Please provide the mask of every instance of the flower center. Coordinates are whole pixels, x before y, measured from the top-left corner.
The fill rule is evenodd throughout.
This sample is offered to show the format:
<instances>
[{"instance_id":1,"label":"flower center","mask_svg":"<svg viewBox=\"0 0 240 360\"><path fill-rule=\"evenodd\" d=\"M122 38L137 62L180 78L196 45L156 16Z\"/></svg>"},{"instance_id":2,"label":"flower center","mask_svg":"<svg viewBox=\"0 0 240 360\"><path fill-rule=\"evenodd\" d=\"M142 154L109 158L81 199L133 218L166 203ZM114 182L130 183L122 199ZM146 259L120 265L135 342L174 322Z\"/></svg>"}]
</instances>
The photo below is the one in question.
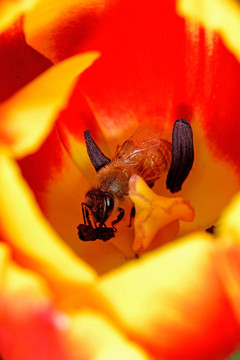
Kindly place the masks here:
<instances>
[{"instance_id":1,"label":"flower center","mask_svg":"<svg viewBox=\"0 0 240 360\"><path fill-rule=\"evenodd\" d=\"M92 138L88 129L84 133L88 155L97 173L97 186L88 191L86 198L82 204L84 224L78 225L78 233L81 240L86 241L94 241L98 239L106 241L114 237L117 230L115 226L124 216L124 203L130 203L129 198L134 204L130 215L134 218L136 208L135 231L135 238L132 248L135 253L142 252L147 248L157 232L169 224L179 220L193 221L194 215L193 209L187 201L181 198L173 198L157 197L149 190L165 171L169 170L166 184L168 189L173 193L181 190L182 185L192 167L194 157L192 128L187 120L180 119L175 122L172 133L172 144L161 138L159 134L149 129L140 129L120 146L115 157L111 160L105 156ZM111 215L114 209L119 212L117 218L111 222L111 227L107 227L106 222ZM111 209L107 205L107 199L111 197Z\"/></svg>"}]
</instances>

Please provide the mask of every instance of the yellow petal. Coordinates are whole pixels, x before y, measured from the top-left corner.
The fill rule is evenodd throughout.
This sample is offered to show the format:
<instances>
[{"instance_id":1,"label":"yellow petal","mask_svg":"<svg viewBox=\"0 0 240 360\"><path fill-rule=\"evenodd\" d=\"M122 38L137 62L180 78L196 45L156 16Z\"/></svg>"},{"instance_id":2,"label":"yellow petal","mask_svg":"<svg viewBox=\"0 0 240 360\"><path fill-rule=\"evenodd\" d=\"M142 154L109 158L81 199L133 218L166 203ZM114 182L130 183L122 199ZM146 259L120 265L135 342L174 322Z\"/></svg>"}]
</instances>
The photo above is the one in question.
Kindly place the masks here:
<instances>
[{"instance_id":1,"label":"yellow petal","mask_svg":"<svg viewBox=\"0 0 240 360\"><path fill-rule=\"evenodd\" d=\"M71 346L75 353L76 359L78 359L77 352L81 353L81 346L78 345L82 343L85 348L87 359L100 360L145 360L150 359L139 346L127 339L127 337L101 314L87 310L74 314L71 318L71 325L69 333L67 335L70 339L72 343Z\"/></svg>"},{"instance_id":2,"label":"yellow petal","mask_svg":"<svg viewBox=\"0 0 240 360\"><path fill-rule=\"evenodd\" d=\"M77 76L87 68L99 57L99 53L95 52L90 52L85 54L72 57L52 67L38 77L19 91L8 100L1 104L0 113L1 120L0 127L2 145L8 148L12 155L19 158L24 156L37 150L40 146L50 131L59 112L67 103L69 97L77 80Z\"/></svg>"},{"instance_id":3,"label":"yellow petal","mask_svg":"<svg viewBox=\"0 0 240 360\"><path fill-rule=\"evenodd\" d=\"M208 29L218 32L222 37L225 44L229 49L240 61L240 44L239 40L240 36L240 8L238 2L234 0L177 0L177 10L179 14L190 19L191 20L199 23Z\"/></svg>"},{"instance_id":4,"label":"yellow petal","mask_svg":"<svg viewBox=\"0 0 240 360\"><path fill-rule=\"evenodd\" d=\"M195 349L200 347L209 356L203 357L209 359L214 346L218 347L220 339L229 342L233 341L235 345L239 342L239 329L224 288L219 280L219 276L213 264L213 254L214 246L207 234L199 233L165 246L150 254L146 255L135 261L129 262L127 266L111 273L102 278L99 286L121 321L131 339L135 339L152 353L158 360L164 353L167 359L200 359ZM213 342L207 341L210 335Z\"/></svg>"},{"instance_id":5,"label":"yellow petal","mask_svg":"<svg viewBox=\"0 0 240 360\"><path fill-rule=\"evenodd\" d=\"M219 226L217 227L218 231L218 234L224 236L225 238L234 239L234 241L238 242L238 243L240 247L240 221L239 223L240 215L240 193L238 193L233 199L231 203L224 211L220 220L219 221Z\"/></svg>"},{"instance_id":6,"label":"yellow petal","mask_svg":"<svg viewBox=\"0 0 240 360\"><path fill-rule=\"evenodd\" d=\"M94 271L78 258L62 241L50 226L42 215L32 194L22 178L16 165L7 157L1 154L0 159L0 194L1 222L3 231L17 256L30 267L35 269L49 281L56 288L63 293L66 291L65 286L73 286L77 287L83 284L88 284L92 282L95 277Z\"/></svg>"},{"instance_id":7,"label":"yellow petal","mask_svg":"<svg viewBox=\"0 0 240 360\"><path fill-rule=\"evenodd\" d=\"M234 198L230 205L226 208L221 219L220 218L220 223L217 229L217 234L219 235L219 239L217 239L217 246L218 244L217 252L217 256L218 254L216 265L232 303L234 309L240 324L240 225L239 221L240 217L240 192Z\"/></svg>"},{"instance_id":8,"label":"yellow petal","mask_svg":"<svg viewBox=\"0 0 240 360\"><path fill-rule=\"evenodd\" d=\"M31 271L21 268L10 259L8 246L0 243L0 326L5 329L4 335L0 330L0 338L1 354L6 358L18 358L17 353L25 354L24 358L34 358L34 351L40 351L41 346L44 346L43 354L45 354L47 359L56 359L60 357L56 354L62 353L62 358L72 360L88 359L91 360L119 360L124 358L134 360L149 360L148 356L135 343L128 340L125 335L102 314L89 310L83 310L69 314L58 311L53 305L52 296L44 280L37 274ZM30 341L24 341L24 335L31 333ZM51 356L52 352L51 345L55 347L53 352L54 356Z\"/></svg>"},{"instance_id":9,"label":"yellow petal","mask_svg":"<svg viewBox=\"0 0 240 360\"><path fill-rule=\"evenodd\" d=\"M196 236L190 236L184 241L180 241L165 246L150 254L144 256L133 262L129 262L125 267L114 271L102 277L100 283L100 287L113 305L117 309L117 313L126 321L129 326L135 329L138 327L143 330L145 321L150 314L161 312L166 315L174 318L173 314L166 312L167 308L166 295L174 292L177 298L171 297L176 300L180 294L187 297L193 280L197 285L201 278L195 278L195 275L188 272L192 265L196 273L200 272L205 260L201 256L206 252L208 252L211 246L207 241L208 237ZM183 314L178 314L174 321L181 321ZM150 307L148 302L153 294L156 298L156 302L152 297L152 302ZM198 295L192 294L194 298ZM161 292L163 296L161 300Z\"/></svg>"},{"instance_id":10,"label":"yellow petal","mask_svg":"<svg viewBox=\"0 0 240 360\"><path fill-rule=\"evenodd\" d=\"M50 1L46 0L39 0L33 8L26 15L24 23L24 31L27 43L29 44L52 61L55 62L59 61L61 50L61 33L57 34L55 31L59 25L62 31L68 33L68 27L76 26L80 22L85 21L85 17L89 16L93 16L92 19L97 21L97 17L105 8L107 1L105 0L60 0L62 1L54 0ZM62 45L64 48L69 46L70 50L69 55L74 53L76 44L72 38L67 41L67 45L64 40ZM56 44L52 31L55 35L59 35L59 44Z\"/></svg>"},{"instance_id":11,"label":"yellow petal","mask_svg":"<svg viewBox=\"0 0 240 360\"><path fill-rule=\"evenodd\" d=\"M227 293L228 295L240 325L240 247L232 242L230 245L229 239L223 239L223 244L221 241L217 249L216 256L216 266L219 272Z\"/></svg>"},{"instance_id":12,"label":"yellow petal","mask_svg":"<svg viewBox=\"0 0 240 360\"><path fill-rule=\"evenodd\" d=\"M63 347L64 330L67 324L67 317L61 312L56 310L53 305L53 297L48 288L45 282L40 276L33 272L22 268L17 265L9 258L9 254L7 249L4 245L0 244L0 272L1 276L0 281L0 340L1 356L5 359L34 359L38 358L55 360L56 359L62 359L75 360L76 358L67 356L69 349Z\"/></svg>"},{"instance_id":13,"label":"yellow petal","mask_svg":"<svg viewBox=\"0 0 240 360\"><path fill-rule=\"evenodd\" d=\"M133 245L133 250L136 252L140 252L146 249L158 231L167 225L177 220L192 221L194 218L194 210L188 201L182 198L169 198L156 195L139 176L133 175L130 180L129 185L129 195L135 206L136 212L134 221L135 235Z\"/></svg>"},{"instance_id":14,"label":"yellow petal","mask_svg":"<svg viewBox=\"0 0 240 360\"><path fill-rule=\"evenodd\" d=\"M11 1L7 0L1 0L0 5L0 32L5 30L12 24L22 15L32 8L37 1L38 0L15 0Z\"/></svg>"},{"instance_id":15,"label":"yellow petal","mask_svg":"<svg viewBox=\"0 0 240 360\"><path fill-rule=\"evenodd\" d=\"M33 272L25 269L21 268L13 262L10 258L9 250L5 244L1 243L0 246L0 278L1 294L1 298L7 298L11 301L15 302L15 298L22 297L29 301L34 302L48 303L51 298L51 294L44 281L40 276Z\"/></svg>"}]
</instances>

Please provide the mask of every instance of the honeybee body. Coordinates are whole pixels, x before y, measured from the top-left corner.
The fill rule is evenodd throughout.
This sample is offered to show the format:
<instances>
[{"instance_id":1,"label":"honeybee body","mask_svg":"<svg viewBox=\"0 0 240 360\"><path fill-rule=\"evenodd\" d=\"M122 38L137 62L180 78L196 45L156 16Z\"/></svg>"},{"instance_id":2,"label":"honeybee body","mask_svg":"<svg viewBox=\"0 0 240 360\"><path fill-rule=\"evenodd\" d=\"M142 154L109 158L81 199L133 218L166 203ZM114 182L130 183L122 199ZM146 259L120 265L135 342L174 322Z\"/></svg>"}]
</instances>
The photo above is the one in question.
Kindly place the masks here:
<instances>
[{"instance_id":1,"label":"honeybee body","mask_svg":"<svg viewBox=\"0 0 240 360\"><path fill-rule=\"evenodd\" d=\"M122 145L117 153L110 163L101 169L98 173L96 179L97 187L104 192L110 192L118 200L117 203L122 203L128 201L128 184L131 176L135 174L141 176L146 181L148 185L152 185L160 178L161 174L170 169L169 168L171 163L171 144L166 140L154 135L156 137L150 137L138 140L133 137L128 140Z\"/></svg>"},{"instance_id":2,"label":"honeybee body","mask_svg":"<svg viewBox=\"0 0 240 360\"><path fill-rule=\"evenodd\" d=\"M122 203L127 201L128 190L128 186L129 180L131 176L123 165L122 167L120 163L119 166L108 165L99 171L97 175L97 187L102 191L111 193L115 198L115 204L117 207L117 203Z\"/></svg>"},{"instance_id":3,"label":"honeybee body","mask_svg":"<svg viewBox=\"0 0 240 360\"><path fill-rule=\"evenodd\" d=\"M164 172L168 172L166 184L168 189L172 192L176 192L180 190L183 183L192 167L194 158L193 143L193 137L191 125L184 119L179 119L175 121L172 134L172 144L166 140L162 139L158 131L150 130L149 127L145 128L140 128L127 140L123 144L118 150L112 160L105 156L92 138L89 130L84 131L84 135L88 154L91 161L97 172L96 179L96 185L87 192L85 198L85 202L82 202L82 209L84 224L78 225L78 234L80 239L86 241L99 239L106 241L112 238L117 230L114 226L124 217L124 209L118 205L131 201L128 196L129 188L129 182L132 175L137 175L143 178L151 188ZM119 212L116 219L111 222L111 227L107 227L106 222L116 207ZM131 219L134 215L134 211L131 211Z\"/></svg>"},{"instance_id":4,"label":"honeybee body","mask_svg":"<svg viewBox=\"0 0 240 360\"><path fill-rule=\"evenodd\" d=\"M133 136L123 143L112 160L105 157L97 146L93 141L88 132L85 135L87 139L87 149L90 157L97 171L96 180L96 185L88 191L85 197L85 201L82 205L84 221L84 224L91 228L86 228L89 236L92 225L90 215L94 224L95 228L103 227L115 208L119 211L117 218L111 222L113 228L115 229L114 225L122 219L124 215L124 209L118 206L130 201L128 194L128 187L131 176L135 174L141 176L150 187L154 184L156 180L160 178L161 174L170 168L172 146L167 140L161 139L160 134L156 133L144 128L140 128Z\"/></svg>"}]
</instances>

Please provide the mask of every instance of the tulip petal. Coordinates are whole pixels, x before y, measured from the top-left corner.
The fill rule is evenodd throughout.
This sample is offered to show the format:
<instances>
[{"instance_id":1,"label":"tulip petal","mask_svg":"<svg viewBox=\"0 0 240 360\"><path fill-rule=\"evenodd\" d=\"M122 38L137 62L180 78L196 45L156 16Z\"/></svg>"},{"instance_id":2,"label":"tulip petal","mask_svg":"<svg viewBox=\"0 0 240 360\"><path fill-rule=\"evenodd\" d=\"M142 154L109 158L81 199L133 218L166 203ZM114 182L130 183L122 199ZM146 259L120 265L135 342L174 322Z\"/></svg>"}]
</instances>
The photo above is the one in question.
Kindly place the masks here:
<instances>
[{"instance_id":1,"label":"tulip petal","mask_svg":"<svg viewBox=\"0 0 240 360\"><path fill-rule=\"evenodd\" d=\"M61 360L77 360L85 359L87 344L83 342L77 358L72 354L69 344L65 341L67 333L69 330L69 321L67 315L55 309L53 305L52 295L46 285L43 279L38 275L28 270L21 268L9 259L9 255L5 246L1 243L0 248L0 272L1 276L0 309L0 341L1 355L5 359L13 360L26 359L33 359L38 360L42 359Z\"/></svg>"},{"instance_id":2,"label":"tulip petal","mask_svg":"<svg viewBox=\"0 0 240 360\"><path fill-rule=\"evenodd\" d=\"M158 122L160 127L170 128L177 117L182 117L191 121L196 148L196 161L181 196L190 200L196 211L196 219L190 224L182 225L184 232L196 228L206 228L216 223L223 208L239 187L239 178L240 161L238 141L239 104L240 100L239 96L240 70L239 63L223 44L220 36L180 17L176 12L175 1L158 2L134 0L130 2L122 1L87 3L76 4L64 1L60 4L53 2L54 12L48 11L50 5L42 1L27 17L25 30L28 41L31 45L56 62L75 53L92 49L101 50L102 57L91 68L84 73L78 83L78 90L82 97L83 92L98 124L108 139L115 137L135 122ZM76 142L74 146L70 144L75 159L81 158L82 144L77 149L77 143L82 140L75 135L82 132L82 121L76 119L78 111L83 105L77 106L77 89L71 106L74 110L75 128L70 132ZM41 31L40 22L35 26L36 15L45 20L45 32ZM96 140L101 149L102 145L97 135ZM86 165L86 151L83 158ZM90 124L94 124L92 114ZM106 152L107 157L112 153ZM72 110L68 112L70 118Z\"/></svg>"},{"instance_id":3,"label":"tulip petal","mask_svg":"<svg viewBox=\"0 0 240 360\"><path fill-rule=\"evenodd\" d=\"M12 297L12 301L14 301L14 297L22 296L26 297L26 293L30 297L32 302L35 301L37 302L48 303L51 296L50 292L45 283L43 279L38 275L28 270L23 269L16 265L10 258L9 250L5 244L1 243L0 246L0 272L1 296L8 297Z\"/></svg>"},{"instance_id":4,"label":"tulip petal","mask_svg":"<svg viewBox=\"0 0 240 360\"><path fill-rule=\"evenodd\" d=\"M77 166L89 181L93 178L96 172L90 162L90 160L86 150L86 146L83 134L85 130L89 130L100 147L101 143L106 150L106 145L103 140L103 134L90 106L84 96L79 90L78 86L76 86L69 101L68 107L63 111L61 113L57 121L57 128L64 146Z\"/></svg>"},{"instance_id":5,"label":"tulip petal","mask_svg":"<svg viewBox=\"0 0 240 360\"><path fill-rule=\"evenodd\" d=\"M222 0L224 1L215 0L210 2L206 0L178 0L177 3L178 11L181 15L186 17L193 21L197 22L209 29L216 31L220 33L227 47L234 53L236 57L240 60L240 46L239 42L240 32L240 9L239 5L236 1L232 0Z\"/></svg>"},{"instance_id":6,"label":"tulip petal","mask_svg":"<svg viewBox=\"0 0 240 360\"><path fill-rule=\"evenodd\" d=\"M0 35L0 52L5 55L0 57L0 80L1 84L0 91L0 100L1 102L7 99L17 91L28 83L52 65L52 62L39 53L30 46L26 44L25 38L22 27L23 20L21 19L3 33Z\"/></svg>"},{"instance_id":7,"label":"tulip petal","mask_svg":"<svg viewBox=\"0 0 240 360\"><path fill-rule=\"evenodd\" d=\"M71 317L71 327L68 335L72 342L71 347L75 353L76 359L78 359L78 352L82 353L79 344L83 343L88 348L87 359L102 360L120 360L124 359L139 360L145 360L150 359L138 345L128 340L124 334L118 329L102 314L87 310L85 311L79 311Z\"/></svg>"},{"instance_id":8,"label":"tulip petal","mask_svg":"<svg viewBox=\"0 0 240 360\"><path fill-rule=\"evenodd\" d=\"M231 204L224 211L219 223L219 228L218 233L228 238L233 239L240 245L240 226L239 222L240 212L240 193L238 193L234 198Z\"/></svg>"},{"instance_id":9,"label":"tulip petal","mask_svg":"<svg viewBox=\"0 0 240 360\"><path fill-rule=\"evenodd\" d=\"M219 236L218 243L219 244L218 249L216 265L218 269L222 279L230 298L232 302L233 307L240 324L240 226L239 222L240 214L240 192L234 198L230 205L224 212L219 224L217 232Z\"/></svg>"},{"instance_id":10,"label":"tulip petal","mask_svg":"<svg viewBox=\"0 0 240 360\"><path fill-rule=\"evenodd\" d=\"M194 210L188 201L182 198L168 198L156 195L138 175L134 175L130 178L129 185L129 195L134 204L136 211L134 222L135 234L133 245L133 250L137 253L144 251L149 245L152 240L159 230L163 228L167 225L177 220L193 221L194 217Z\"/></svg>"},{"instance_id":11,"label":"tulip petal","mask_svg":"<svg viewBox=\"0 0 240 360\"><path fill-rule=\"evenodd\" d=\"M44 53L52 48L51 54L55 57L54 62L77 53L79 45L78 41L80 37L83 39L84 33L88 32L97 25L97 20L99 16L104 11L107 1L105 0L86 0L81 1L77 0L72 0L71 2L64 0L60 1L54 0L50 3L46 0L39 0L33 8L26 14L25 19L24 26L27 42L32 44L40 53ZM59 25L62 29L61 34L58 30L55 34L62 44L60 48L52 37L52 29L54 32L54 28L58 28ZM81 28L82 25L85 30L76 33L75 38L70 41L72 28L79 29ZM88 21L89 16L91 19L90 29ZM65 56L67 51L69 55ZM64 22L62 21L64 14ZM65 39L70 35L69 39ZM44 28L44 35L42 30Z\"/></svg>"},{"instance_id":12,"label":"tulip petal","mask_svg":"<svg viewBox=\"0 0 240 360\"><path fill-rule=\"evenodd\" d=\"M76 82L76 77L94 62L93 61L100 55L98 53L92 52L70 58L51 68L27 85L8 100L3 103L0 108L0 116L2 120L0 124L2 146L8 147L13 155L17 157L22 157L29 153L36 151L39 147L50 131L59 112L66 104L69 96Z\"/></svg>"},{"instance_id":13,"label":"tulip petal","mask_svg":"<svg viewBox=\"0 0 240 360\"><path fill-rule=\"evenodd\" d=\"M179 116L190 120L196 118L204 131L204 140L214 157L230 162L240 168L240 159L236 132L239 116L239 96L238 85L240 81L240 70L238 61L227 51L218 35L205 31L195 24L189 24L176 14L175 2L131 1L131 6L122 0L116 2L88 7L85 3L76 11L72 10L71 5L64 5L68 10L66 20L62 21L61 8L55 11L53 16L46 25L45 32L30 28L26 30L29 43L54 61L58 61L75 52L95 48L101 51L102 57L81 79L79 84L84 92L98 121L111 136L116 136L117 131L132 125L134 121L158 122L168 128ZM38 13L46 14L48 9L46 3L39 3ZM29 15L29 21L34 28L34 16ZM78 24L82 24L82 30L85 35L83 40Z\"/></svg>"},{"instance_id":14,"label":"tulip petal","mask_svg":"<svg viewBox=\"0 0 240 360\"><path fill-rule=\"evenodd\" d=\"M77 52L77 41L80 51L93 48L100 50L102 55L98 62L83 74L78 84L79 92L83 90L105 137L112 140L118 134L122 137L123 129L129 128L136 121L158 122L160 127L171 128L176 118L183 117L191 121L193 127L196 155L195 164L181 196L190 200L196 211L195 222L180 224L183 232L198 228L207 228L217 221L223 208L239 188L239 175L240 161L238 141L239 104L240 100L239 95L240 69L238 61L228 52L219 36L183 20L176 13L174 1L162 2L139 2L131 1L131 6L123 1L117 1L110 5L102 6L101 11L96 6L87 12L76 12L68 11L66 22L62 22L61 15L56 12L47 25L47 36L39 31L26 31L30 43L55 61L71 54L70 48ZM80 141L73 135L70 140L70 152L74 159L79 159L82 145L77 146ZM85 36L84 40L79 38L79 30L74 27L82 23ZM76 99L72 104L77 115L82 106L78 106ZM77 134L77 123L82 133L81 121L76 118L74 133ZM43 14L46 10L43 5L38 8ZM87 173L85 154L83 171ZM97 144L105 151L97 136ZM55 50L60 42L62 46ZM73 96L78 99L77 93ZM107 156L112 154L107 151ZM227 172L229 176L223 176Z\"/></svg>"},{"instance_id":15,"label":"tulip petal","mask_svg":"<svg viewBox=\"0 0 240 360\"><path fill-rule=\"evenodd\" d=\"M52 303L51 294L44 281L40 276L28 270L21 268L10 259L8 249L4 244L0 244L0 285L1 289L0 294L0 340L1 356L7 359L16 360L20 358L29 359L33 358L38 359L45 358L58 359L63 349L57 335L57 317L53 317L54 313L52 307Z\"/></svg>"},{"instance_id":16,"label":"tulip petal","mask_svg":"<svg viewBox=\"0 0 240 360\"><path fill-rule=\"evenodd\" d=\"M55 2L53 15L46 23L44 33L34 25L36 14L29 15L29 30L26 26L26 32L29 43L54 61L58 61L74 53L94 49L101 51L102 56L99 62L84 74L80 82L81 87L88 99L96 117L111 134L137 121L146 121L162 123L168 128L179 116L190 120L197 117L204 131L204 140L208 139L208 147L215 156L229 161L240 168L240 159L236 133L239 116L239 96L238 85L240 81L240 70L238 61L230 54L223 44L221 38L216 34L200 28L197 24L190 24L176 14L175 1L162 2L150 1L131 1L131 5L123 1L108 3L97 2L96 7L92 1L88 8L84 1L74 11L74 5L64 1L58 9ZM45 2L40 2L36 12L44 18L49 12ZM61 13L66 9L66 17L63 23ZM228 23L224 22L223 26L229 29ZM78 30L82 25L82 32ZM212 6L217 5L216 0ZM220 2L226 4L227 0Z\"/></svg>"},{"instance_id":17,"label":"tulip petal","mask_svg":"<svg viewBox=\"0 0 240 360\"><path fill-rule=\"evenodd\" d=\"M240 328L216 269L213 260L214 245L208 236L199 233L170 245L166 245L150 256L144 256L136 261L128 264L125 268L111 273L103 278L100 284L101 289L118 315L130 337L134 339L150 352L155 358L201 360L224 359L237 349L240 339Z\"/></svg>"},{"instance_id":18,"label":"tulip petal","mask_svg":"<svg viewBox=\"0 0 240 360\"><path fill-rule=\"evenodd\" d=\"M81 284L87 284L92 282L95 276L95 272L76 256L62 241L46 221L43 217L37 206L32 194L21 177L17 168L12 161L2 154L0 158L1 174L0 180L1 184L0 188L1 218L2 227L7 240L11 245L16 255L22 261L30 267L37 270L39 273L44 275L47 280L61 292L64 292L64 285L81 286Z\"/></svg>"},{"instance_id":19,"label":"tulip petal","mask_svg":"<svg viewBox=\"0 0 240 360\"><path fill-rule=\"evenodd\" d=\"M102 314L89 310L79 310L75 313L64 313L54 308L52 296L43 279L38 275L28 270L21 268L10 259L8 249L4 244L0 244L0 342L1 354L4 358L13 360L26 359L77 360L85 359L94 360L121 359L125 357L128 359L145 360L149 359L140 347L128 340L124 334L118 329Z\"/></svg>"},{"instance_id":20,"label":"tulip petal","mask_svg":"<svg viewBox=\"0 0 240 360\"><path fill-rule=\"evenodd\" d=\"M37 1L38 0L21 0L16 1L16 0L11 2L7 0L2 0L0 4L0 32L3 31L8 27L14 23L19 17L32 8Z\"/></svg>"}]
</instances>

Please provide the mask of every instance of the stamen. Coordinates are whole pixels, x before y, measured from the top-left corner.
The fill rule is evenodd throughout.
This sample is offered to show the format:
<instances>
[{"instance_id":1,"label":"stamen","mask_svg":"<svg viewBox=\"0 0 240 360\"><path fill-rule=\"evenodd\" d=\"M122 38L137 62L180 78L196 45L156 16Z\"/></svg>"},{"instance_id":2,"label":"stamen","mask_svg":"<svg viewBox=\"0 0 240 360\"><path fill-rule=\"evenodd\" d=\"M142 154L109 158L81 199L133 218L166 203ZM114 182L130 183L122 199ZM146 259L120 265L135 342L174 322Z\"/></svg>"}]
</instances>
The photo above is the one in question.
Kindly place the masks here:
<instances>
[{"instance_id":1,"label":"stamen","mask_svg":"<svg viewBox=\"0 0 240 360\"><path fill-rule=\"evenodd\" d=\"M172 160L170 169L168 174L166 183L167 187L172 193L180 191L183 183L187 177L192 167L194 159L193 134L191 126L187 120L183 119L180 119L175 122L173 129L172 136Z\"/></svg>"},{"instance_id":2,"label":"stamen","mask_svg":"<svg viewBox=\"0 0 240 360\"><path fill-rule=\"evenodd\" d=\"M111 161L109 158L104 155L98 146L94 141L92 138L89 130L85 130L87 131L84 131L84 136L86 144L88 154L91 161L97 172L103 167L110 163Z\"/></svg>"}]
</instances>

